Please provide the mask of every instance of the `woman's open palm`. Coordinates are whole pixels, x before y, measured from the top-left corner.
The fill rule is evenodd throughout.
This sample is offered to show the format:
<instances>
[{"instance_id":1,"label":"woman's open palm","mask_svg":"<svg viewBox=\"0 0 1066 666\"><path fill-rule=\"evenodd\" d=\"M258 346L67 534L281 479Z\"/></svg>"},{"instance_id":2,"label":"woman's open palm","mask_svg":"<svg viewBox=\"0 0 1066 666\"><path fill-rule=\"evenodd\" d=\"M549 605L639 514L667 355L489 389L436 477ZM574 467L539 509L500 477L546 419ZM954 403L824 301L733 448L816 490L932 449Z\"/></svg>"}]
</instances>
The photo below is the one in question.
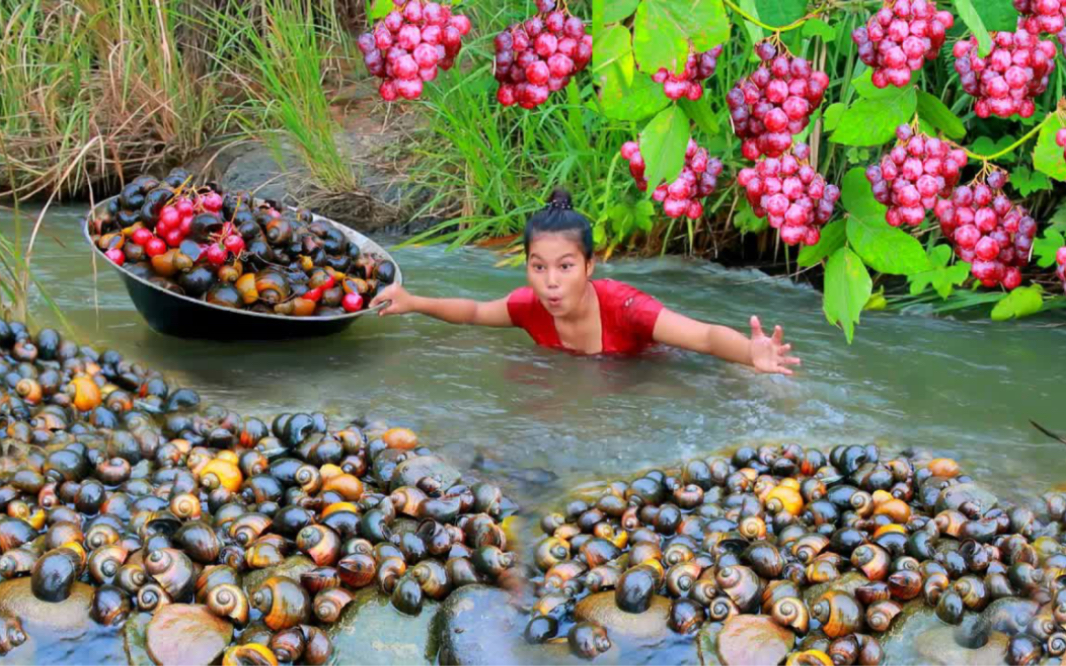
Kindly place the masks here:
<instances>
[{"instance_id":1,"label":"woman's open palm","mask_svg":"<svg viewBox=\"0 0 1066 666\"><path fill-rule=\"evenodd\" d=\"M764 333L759 318L753 315L750 321L752 331L751 338L751 358L753 367L759 372L792 375L793 371L789 366L801 364L800 359L789 355L792 345L783 343L783 329L779 325L774 327L773 336L768 336Z\"/></svg>"}]
</instances>

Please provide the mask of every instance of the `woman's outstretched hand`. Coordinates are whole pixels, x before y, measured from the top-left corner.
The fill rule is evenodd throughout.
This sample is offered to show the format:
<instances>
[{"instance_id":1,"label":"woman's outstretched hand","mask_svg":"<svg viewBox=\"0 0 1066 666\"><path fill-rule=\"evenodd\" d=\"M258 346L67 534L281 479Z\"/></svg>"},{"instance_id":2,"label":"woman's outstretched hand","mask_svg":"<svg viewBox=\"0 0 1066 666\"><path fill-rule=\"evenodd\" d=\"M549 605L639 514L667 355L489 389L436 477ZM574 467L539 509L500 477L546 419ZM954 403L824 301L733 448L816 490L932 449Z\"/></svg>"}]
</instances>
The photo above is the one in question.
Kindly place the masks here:
<instances>
[{"instance_id":1,"label":"woman's outstretched hand","mask_svg":"<svg viewBox=\"0 0 1066 666\"><path fill-rule=\"evenodd\" d=\"M371 301L369 307L372 308L377 306L382 303L389 302L386 306L378 312L378 316L399 315L407 313L412 310L411 303L412 297L400 284L392 284L379 292Z\"/></svg>"},{"instance_id":2,"label":"woman's outstretched hand","mask_svg":"<svg viewBox=\"0 0 1066 666\"><path fill-rule=\"evenodd\" d=\"M792 345L783 343L783 329L779 325L774 327L773 336L768 336L764 333L759 318L753 315L750 321L752 331L751 338L751 361L755 370L765 373L778 373L786 375L792 375L794 371L788 366L801 364L800 359L789 355Z\"/></svg>"}]
</instances>

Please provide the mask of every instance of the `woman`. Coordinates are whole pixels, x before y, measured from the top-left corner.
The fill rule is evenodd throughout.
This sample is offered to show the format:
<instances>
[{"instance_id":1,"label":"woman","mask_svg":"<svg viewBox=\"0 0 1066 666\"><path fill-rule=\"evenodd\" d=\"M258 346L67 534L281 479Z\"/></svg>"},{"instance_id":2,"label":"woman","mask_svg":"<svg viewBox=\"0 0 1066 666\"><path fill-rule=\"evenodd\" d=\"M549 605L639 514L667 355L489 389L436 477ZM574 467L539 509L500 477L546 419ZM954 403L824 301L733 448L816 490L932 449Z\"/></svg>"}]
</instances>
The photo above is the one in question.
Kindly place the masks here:
<instances>
[{"instance_id":1,"label":"woman","mask_svg":"<svg viewBox=\"0 0 1066 666\"><path fill-rule=\"evenodd\" d=\"M751 339L728 327L700 322L665 308L658 300L626 284L609 279L591 280L595 268L590 221L572 209L568 192L556 191L547 207L529 217L524 233L528 286L516 290L507 297L488 302L460 299L418 297L397 284L385 288L372 300L371 307L388 302L379 314L383 316L416 312L451 323L498 327L522 327L538 345L583 354L639 354L656 342L717 357L752 367L755 371L791 375L801 360L790 355L791 345L783 343L783 330L777 325L772 336L765 335L757 316L751 316Z\"/></svg>"}]
</instances>

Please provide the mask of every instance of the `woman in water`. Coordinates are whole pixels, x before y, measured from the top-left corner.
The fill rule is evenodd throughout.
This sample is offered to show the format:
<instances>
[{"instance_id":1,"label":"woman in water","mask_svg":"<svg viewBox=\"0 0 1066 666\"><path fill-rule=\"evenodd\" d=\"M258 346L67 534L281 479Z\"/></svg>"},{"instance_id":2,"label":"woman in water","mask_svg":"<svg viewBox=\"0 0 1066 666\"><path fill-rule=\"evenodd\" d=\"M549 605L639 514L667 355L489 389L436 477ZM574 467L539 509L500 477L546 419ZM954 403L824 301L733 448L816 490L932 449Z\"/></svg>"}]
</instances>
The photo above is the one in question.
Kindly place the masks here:
<instances>
[{"instance_id":1,"label":"woman in water","mask_svg":"<svg viewBox=\"0 0 1066 666\"><path fill-rule=\"evenodd\" d=\"M522 328L541 346L583 354L636 354L657 343L702 353L752 367L755 371L790 375L800 360L790 355L791 345L783 343L783 328L776 326L772 336L765 335L757 316L751 316L751 339L729 327L703 323L667 309L659 301L629 285L609 279L591 280L595 267L590 220L572 209L568 192L556 190L548 206L529 217L524 233L528 286L517 289L505 298L487 302L453 298L417 297L394 283L380 292L371 302L371 307L388 302L379 314L383 316L415 312L455 324Z\"/></svg>"}]
</instances>

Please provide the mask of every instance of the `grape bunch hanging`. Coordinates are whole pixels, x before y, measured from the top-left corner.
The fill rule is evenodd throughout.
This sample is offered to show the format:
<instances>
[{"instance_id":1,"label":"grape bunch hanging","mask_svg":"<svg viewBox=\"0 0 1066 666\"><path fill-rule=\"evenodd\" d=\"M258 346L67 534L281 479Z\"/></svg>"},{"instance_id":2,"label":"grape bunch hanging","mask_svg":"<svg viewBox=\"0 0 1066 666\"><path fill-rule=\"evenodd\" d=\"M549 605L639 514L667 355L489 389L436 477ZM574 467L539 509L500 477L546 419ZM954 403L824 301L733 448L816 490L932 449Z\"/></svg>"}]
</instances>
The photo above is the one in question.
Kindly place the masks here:
<instances>
[{"instance_id":1,"label":"grape bunch hanging","mask_svg":"<svg viewBox=\"0 0 1066 666\"><path fill-rule=\"evenodd\" d=\"M887 206L886 220L893 228L905 224L912 227L918 226L925 218L926 213L935 209L939 197L950 197L953 190L967 161L965 151L957 148L953 149L941 139L921 133L915 134L911 126L905 124L899 126L896 131L898 142L879 164L868 167L866 173L876 200Z\"/></svg>"},{"instance_id":2,"label":"grape bunch hanging","mask_svg":"<svg viewBox=\"0 0 1066 666\"><path fill-rule=\"evenodd\" d=\"M858 54L863 63L872 68L872 83L880 89L890 85L901 87L910 84L912 72L920 70L925 60L934 60L945 40L946 32L954 25L954 19L950 11L937 11L935 3L927 0L897 0L888 2L871 17L865 26L861 26L853 31L852 37L858 48Z\"/></svg>"},{"instance_id":3,"label":"grape bunch hanging","mask_svg":"<svg viewBox=\"0 0 1066 666\"><path fill-rule=\"evenodd\" d=\"M747 77L741 79L726 96L735 133L742 139L742 153L746 159L755 160L763 155L779 157L792 146L793 136L807 127L811 113L821 102L829 81L825 72L813 70L809 62L801 57L794 57L769 42L762 42L755 46L755 52L763 63Z\"/></svg>"},{"instance_id":4,"label":"grape bunch hanging","mask_svg":"<svg viewBox=\"0 0 1066 666\"><path fill-rule=\"evenodd\" d=\"M551 94L565 88L572 76L585 69L592 57L592 36L586 33L583 21L566 10L557 10L553 0L538 0L538 14L499 33L494 40L495 52L495 77L499 84L497 99L504 106L518 105L526 109L532 109L546 102Z\"/></svg>"},{"instance_id":5,"label":"grape bunch hanging","mask_svg":"<svg viewBox=\"0 0 1066 666\"><path fill-rule=\"evenodd\" d=\"M1026 30L1020 29L1015 32L997 32L992 34L993 48L987 57L981 57L978 52L978 44L975 37L957 42L954 47L955 65L963 89L975 98L974 111L979 118L986 118L993 115L1005 118L1017 114L1024 118L1032 116L1035 111L1034 99L1047 89L1049 77L1053 71L1056 48L1053 42L1041 39Z\"/></svg>"},{"instance_id":6,"label":"grape bunch hanging","mask_svg":"<svg viewBox=\"0 0 1066 666\"><path fill-rule=\"evenodd\" d=\"M701 218L704 209L702 201L715 191L723 166L719 159L710 157L708 151L690 139L686 149L684 166L680 174L673 182L659 184L653 192L653 199L663 204L664 213L669 217L675 219L684 216L694 219ZM645 192L649 185L645 177L645 163L638 144L635 140L624 143L621 149L621 156L628 161L631 174L636 181L638 189Z\"/></svg>"},{"instance_id":7,"label":"grape bunch hanging","mask_svg":"<svg viewBox=\"0 0 1066 666\"><path fill-rule=\"evenodd\" d=\"M690 53L681 74L674 74L666 68L661 68L651 77L655 82L663 84L665 95L670 99L676 101L685 98L694 101L701 99L703 94L703 87L702 82L714 75L717 67L717 60L723 50L720 45L702 53Z\"/></svg>"},{"instance_id":8,"label":"grape bunch hanging","mask_svg":"<svg viewBox=\"0 0 1066 666\"><path fill-rule=\"evenodd\" d=\"M471 21L465 16L452 13L451 7L434 2L423 3L419 0L393 0L397 8L375 24L371 32L361 35L358 44L370 74L382 80L379 90L382 99L390 102L400 98L413 101L421 96L424 83L436 79L439 69L448 70L453 66L462 46L462 38L471 31Z\"/></svg>"},{"instance_id":9,"label":"grape bunch hanging","mask_svg":"<svg viewBox=\"0 0 1066 666\"><path fill-rule=\"evenodd\" d=\"M1020 15L1018 27L1025 30L1034 35L1047 34L1055 35L1059 42L1066 48L1066 4L1059 0L1014 0L1012 4Z\"/></svg>"},{"instance_id":10,"label":"grape bunch hanging","mask_svg":"<svg viewBox=\"0 0 1066 666\"><path fill-rule=\"evenodd\" d=\"M797 143L790 152L780 157L766 157L756 162L755 166L742 169L737 176L737 183L745 188L747 199L756 215L767 219L771 227L779 230L781 240L788 245L816 245L820 239L820 229L832 217L834 206L841 194L837 185L827 184L824 179L809 162L810 150L807 144Z\"/></svg>"},{"instance_id":11,"label":"grape bunch hanging","mask_svg":"<svg viewBox=\"0 0 1066 666\"><path fill-rule=\"evenodd\" d=\"M957 187L950 198L936 207L936 215L940 221L942 233L953 244L957 257L971 264L971 273L986 287L1002 286L1012 290L1022 283L1021 269L1028 264L1037 224L1024 207L1014 204L1003 191L1008 179L1006 173L995 169L983 179L979 179L972 184Z\"/></svg>"}]
</instances>

